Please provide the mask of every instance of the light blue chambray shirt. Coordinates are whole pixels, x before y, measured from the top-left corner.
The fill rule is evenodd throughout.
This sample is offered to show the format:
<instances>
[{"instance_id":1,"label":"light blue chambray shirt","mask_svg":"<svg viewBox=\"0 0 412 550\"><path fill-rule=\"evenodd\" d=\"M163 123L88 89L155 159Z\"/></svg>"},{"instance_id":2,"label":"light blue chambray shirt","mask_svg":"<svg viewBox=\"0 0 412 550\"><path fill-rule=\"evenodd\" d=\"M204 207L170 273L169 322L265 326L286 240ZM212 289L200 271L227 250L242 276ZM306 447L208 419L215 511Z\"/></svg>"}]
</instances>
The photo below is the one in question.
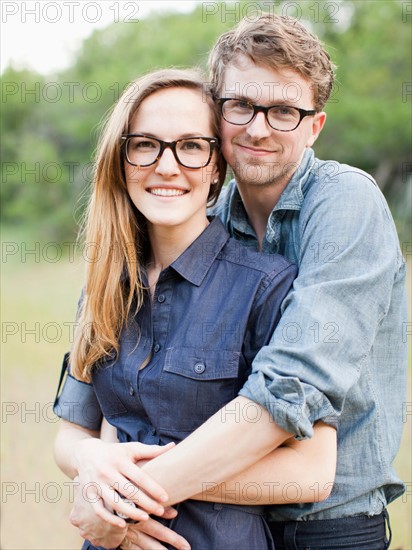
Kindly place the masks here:
<instances>
[{"instance_id":1,"label":"light blue chambray shirt","mask_svg":"<svg viewBox=\"0 0 412 550\"><path fill-rule=\"evenodd\" d=\"M321 161L315 158L313 150L308 148L300 165L270 215L262 247L265 252L282 254L299 266L299 274L283 305L283 314L270 342L256 356L251 374L240 394L268 408L279 426L301 438L312 436L312 424L320 419L330 423L338 422L338 458L336 478L331 496L324 502L270 507L270 520L307 520L380 513L386 504L403 493L404 488L392 465L400 444L406 395L407 327L405 268L394 223L385 199L371 176L358 169L332 161ZM235 182L231 180L213 211L221 218L230 234L247 246L258 248L257 236L250 224ZM285 487L285 491L300 491L297 487Z\"/></svg>"}]
</instances>

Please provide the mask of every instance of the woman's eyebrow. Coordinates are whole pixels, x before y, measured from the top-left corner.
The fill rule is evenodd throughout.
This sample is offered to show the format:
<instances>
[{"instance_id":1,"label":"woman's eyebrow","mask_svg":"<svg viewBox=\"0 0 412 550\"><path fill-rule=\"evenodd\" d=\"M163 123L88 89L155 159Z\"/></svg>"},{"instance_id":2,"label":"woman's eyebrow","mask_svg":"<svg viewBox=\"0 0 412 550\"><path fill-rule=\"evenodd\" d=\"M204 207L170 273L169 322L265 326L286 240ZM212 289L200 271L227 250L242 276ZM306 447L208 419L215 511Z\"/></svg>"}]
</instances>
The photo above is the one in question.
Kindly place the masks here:
<instances>
[{"instance_id":1,"label":"woman's eyebrow","mask_svg":"<svg viewBox=\"0 0 412 550\"><path fill-rule=\"evenodd\" d=\"M214 137L212 136L208 136L202 132L198 132L194 131L195 132L186 132L182 134L179 135L174 141L181 139L184 139L198 137ZM140 134L149 137L162 140L163 141L167 141L169 140L164 140L160 136L155 134L151 132L140 131L137 131L133 132L128 132L131 134Z\"/></svg>"}]
</instances>

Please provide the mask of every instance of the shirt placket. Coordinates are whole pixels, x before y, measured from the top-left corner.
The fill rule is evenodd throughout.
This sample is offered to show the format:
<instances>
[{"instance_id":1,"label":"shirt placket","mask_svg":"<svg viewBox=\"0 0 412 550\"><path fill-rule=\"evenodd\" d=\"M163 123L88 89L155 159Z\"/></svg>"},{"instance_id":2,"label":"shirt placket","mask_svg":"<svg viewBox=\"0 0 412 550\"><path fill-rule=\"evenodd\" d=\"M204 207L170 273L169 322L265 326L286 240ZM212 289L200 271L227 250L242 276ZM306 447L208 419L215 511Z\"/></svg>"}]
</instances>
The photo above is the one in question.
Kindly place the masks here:
<instances>
[{"instance_id":1,"label":"shirt placket","mask_svg":"<svg viewBox=\"0 0 412 550\"><path fill-rule=\"evenodd\" d=\"M172 302L173 286L173 278L169 275L162 273L160 276L155 289L152 305L152 315L153 347L152 349L154 356L164 350L167 338L170 314Z\"/></svg>"}]
</instances>

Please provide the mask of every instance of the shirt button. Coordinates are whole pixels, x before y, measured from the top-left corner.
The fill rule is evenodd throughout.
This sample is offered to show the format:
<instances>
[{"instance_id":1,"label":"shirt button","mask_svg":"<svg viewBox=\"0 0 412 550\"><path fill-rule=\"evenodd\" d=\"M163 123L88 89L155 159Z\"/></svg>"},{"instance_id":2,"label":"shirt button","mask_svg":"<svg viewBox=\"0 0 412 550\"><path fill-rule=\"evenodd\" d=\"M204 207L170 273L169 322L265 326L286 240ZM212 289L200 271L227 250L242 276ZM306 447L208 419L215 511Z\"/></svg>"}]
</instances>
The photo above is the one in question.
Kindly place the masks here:
<instances>
[{"instance_id":1,"label":"shirt button","mask_svg":"<svg viewBox=\"0 0 412 550\"><path fill-rule=\"evenodd\" d=\"M194 365L194 371L199 374L203 373L205 371L206 367L203 362L199 362Z\"/></svg>"},{"instance_id":2,"label":"shirt button","mask_svg":"<svg viewBox=\"0 0 412 550\"><path fill-rule=\"evenodd\" d=\"M164 295L162 294L160 294L157 299L159 303L163 303L165 300L166 299Z\"/></svg>"},{"instance_id":3,"label":"shirt button","mask_svg":"<svg viewBox=\"0 0 412 550\"><path fill-rule=\"evenodd\" d=\"M134 394L134 390L132 386L129 387L129 392L130 396L133 396Z\"/></svg>"},{"instance_id":4,"label":"shirt button","mask_svg":"<svg viewBox=\"0 0 412 550\"><path fill-rule=\"evenodd\" d=\"M155 344L154 348L154 352L157 353L161 348L160 344L156 343L158 344Z\"/></svg>"}]
</instances>

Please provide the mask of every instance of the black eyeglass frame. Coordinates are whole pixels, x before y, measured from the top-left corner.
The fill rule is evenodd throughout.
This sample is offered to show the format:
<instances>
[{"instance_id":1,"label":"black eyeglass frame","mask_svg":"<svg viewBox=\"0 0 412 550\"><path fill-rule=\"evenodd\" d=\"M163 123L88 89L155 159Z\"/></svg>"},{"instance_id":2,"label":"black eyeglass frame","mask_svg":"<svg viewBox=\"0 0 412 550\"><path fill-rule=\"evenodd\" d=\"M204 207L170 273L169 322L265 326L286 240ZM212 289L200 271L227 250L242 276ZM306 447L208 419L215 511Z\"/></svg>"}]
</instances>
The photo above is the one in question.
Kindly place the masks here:
<instances>
[{"instance_id":1,"label":"black eyeglass frame","mask_svg":"<svg viewBox=\"0 0 412 550\"><path fill-rule=\"evenodd\" d=\"M248 125L256 116L258 112L264 112L266 121L272 129L282 132L287 132L294 131L301 123L303 119L308 116L313 116L318 112L315 110L307 110L293 106L285 105L281 104L277 104L269 106L265 106L257 105L249 101L237 98L219 98L218 100L223 118L227 122L234 125ZM284 130L276 128L271 124L268 118L268 113L270 109L275 107L281 107L294 109L299 112L300 118L298 122L294 128L288 130ZM231 100L238 100L246 103L251 106L253 110L253 114L249 121L241 123L232 122L226 119L224 115L223 108L224 103Z\"/></svg>"},{"instance_id":2,"label":"black eyeglass frame","mask_svg":"<svg viewBox=\"0 0 412 550\"><path fill-rule=\"evenodd\" d=\"M219 145L219 140L216 138L201 136L193 136L169 142L150 136L143 134L122 134L121 138L123 141L122 145L124 146L124 154L127 162L132 166L147 167L151 166L157 162L161 157L166 148L170 148L177 163L182 166L189 169L198 169L206 167L210 162L214 151ZM209 143L209 156L207 162L198 167L194 167L188 166L181 162L176 151L176 146L179 142L191 140L192 139L201 139ZM159 152L155 160L148 164L136 164L130 161L127 154L127 140L134 137L141 137L158 142L160 146Z\"/></svg>"}]
</instances>

